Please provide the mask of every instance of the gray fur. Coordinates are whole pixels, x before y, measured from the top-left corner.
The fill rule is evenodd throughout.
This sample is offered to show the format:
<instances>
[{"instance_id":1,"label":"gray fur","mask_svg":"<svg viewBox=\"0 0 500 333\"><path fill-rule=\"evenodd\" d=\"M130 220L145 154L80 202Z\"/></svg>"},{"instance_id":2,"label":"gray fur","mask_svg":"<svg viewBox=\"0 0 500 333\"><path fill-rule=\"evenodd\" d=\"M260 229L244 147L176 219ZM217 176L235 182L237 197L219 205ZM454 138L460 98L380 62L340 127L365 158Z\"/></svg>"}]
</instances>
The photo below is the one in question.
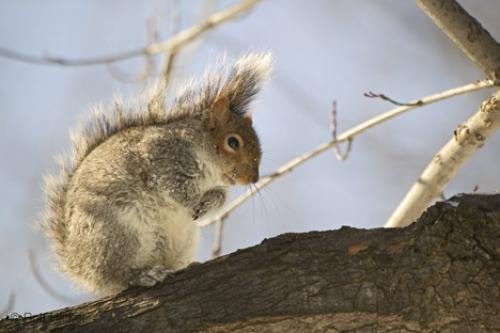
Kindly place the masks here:
<instances>
[{"instance_id":1,"label":"gray fur","mask_svg":"<svg viewBox=\"0 0 500 333\"><path fill-rule=\"evenodd\" d=\"M152 86L134 103L127 107L118 99L109 110L97 108L94 116L73 139L75 149L73 156L62 163L59 177L47 176L45 184L47 203L42 225L51 241L62 270L85 288L100 294L108 294L124 289L131 284L149 285L162 279L169 272L186 266L193 260L198 236L194 219L222 206L225 200L228 185L222 181L228 163L219 156L210 134L202 130L202 117L220 95L228 96L231 109L235 114L241 115L247 112L249 103L258 91L270 68L270 56L263 54L249 54L233 64L227 74L219 69L209 74L198 84L191 83L184 87L168 112L160 102L161 86ZM252 141L258 142L256 136Z\"/></svg>"}]
</instances>

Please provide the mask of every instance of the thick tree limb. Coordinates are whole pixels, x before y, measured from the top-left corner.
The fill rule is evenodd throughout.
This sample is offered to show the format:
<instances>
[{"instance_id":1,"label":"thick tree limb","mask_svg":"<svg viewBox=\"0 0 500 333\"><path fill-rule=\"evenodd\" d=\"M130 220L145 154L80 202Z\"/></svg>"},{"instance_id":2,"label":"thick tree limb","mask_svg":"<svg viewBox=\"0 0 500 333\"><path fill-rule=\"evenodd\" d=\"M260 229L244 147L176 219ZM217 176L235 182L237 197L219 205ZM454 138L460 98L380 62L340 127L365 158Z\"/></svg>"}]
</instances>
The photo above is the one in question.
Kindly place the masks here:
<instances>
[{"instance_id":1,"label":"thick tree limb","mask_svg":"<svg viewBox=\"0 0 500 333\"><path fill-rule=\"evenodd\" d=\"M491 78L495 80L500 80L500 45L482 25L473 17L465 11L457 1L453 0L417 0L417 3L427 15L431 17L435 23L441 30L447 34L450 39L479 67Z\"/></svg>"},{"instance_id":2,"label":"thick tree limb","mask_svg":"<svg viewBox=\"0 0 500 333\"><path fill-rule=\"evenodd\" d=\"M3 319L0 323L0 332L147 332L373 332L444 332L500 332L500 227L500 194L456 196L432 207L414 224L406 228L362 230L344 227L339 230L298 234L287 234L268 240L257 246L236 252L173 274L157 287L129 290L109 298L27 318L17 319Z\"/></svg>"}]
</instances>

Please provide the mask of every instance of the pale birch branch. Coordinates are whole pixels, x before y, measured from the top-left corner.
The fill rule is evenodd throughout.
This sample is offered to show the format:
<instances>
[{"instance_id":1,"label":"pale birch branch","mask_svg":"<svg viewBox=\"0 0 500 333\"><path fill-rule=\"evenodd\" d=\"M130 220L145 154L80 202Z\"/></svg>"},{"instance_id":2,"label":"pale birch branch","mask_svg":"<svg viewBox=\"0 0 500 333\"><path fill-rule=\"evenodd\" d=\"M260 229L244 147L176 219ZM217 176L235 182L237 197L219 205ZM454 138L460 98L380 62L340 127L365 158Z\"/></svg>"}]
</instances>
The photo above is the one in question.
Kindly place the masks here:
<instances>
[{"instance_id":1,"label":"pale birch branch","mask_svg":"<svg viewBox=\"0 0 500 333\"><path fill-rule=\"evenodd\" d=\"M420 99L410 102L409 105L398 107L380 115L374 117L340 134L336 140L332 140L321 144L312 150L291 160L283 165L270 175L263 177L249 190L224 207L221 211L207 219L203 219L199 221L199 225L203 227L225 219L229 216L229 214L251 198L256 192L265 187L280 177L292 171L298 166L319 155L345 141L351 140L368 129L409 111L430 104L455 96L495 86L493 80L482 80L436 94L424 97Z\"/></svg>"},{"instance_id":2,"label":"pale birch branch","mask_svg":"<svg viewBox=\"0 0 500 333\"><path fill-rule=\"evenodd\" d=\"M480 23L463 9L457 1L453 0L417 0L417 3L426 14L432 18L435 23L467 56L491 78L496 80L500 80L500 45Z\"/></svg>"},{"instance_id":3,"label":"pale birch branch","mask_svg":"<svg viewBox=\"0 0 500 333\"><path fill-rule=\"evenodd\" d=\"M36 64L40 64L66 66L85 66L110 63L143 56L149 56L160 53L166 53L178 48L193 41L205 33L230 20L247 12L255 6L260 0L244 0L228 8L210 16L204 21L192 27L182 31L173 37L165 41L150 44L144 47L131 50L107 56L81 59L68 59L60 57L50 56L39 57L0 47L0 56L6 58L19 61Z\"/></svg>"},{"instance_id":4,"label":"pale birch branch","mask_svg":"<svg viewBox=\"0 0 500 333\"><path fill-rule=\"evenodd\" d=\"M484 145L483 141L490 137L498 126L497 107L498 92L485 102L478 113L473 116L465 123L455 131L455 137L447 143L425 169L422 174L390 217L385 226L390 227L406 226L413 222L434 199L442 195L445 186L457 173L460 168L472 155L474 151ZM500 73L500 46L482 26L478 21L471 16L454 0L433 1L429 0L416 0L419 5L463 52L488 75L494 79L497 84ZM461 133L464 128L467 134Z\"/></svg>"},{"instance_id":5,"label":"pale birch branch","mask_svg":"<svg viewBox=\"0 0 500 333\"><path fill-rule=\"evenodd\" d=\"M413 222L420 216L422 212L442 191L445 185L456 175L460 168L473 154L477 149L482 147L487 139L500 127L500 90L480 105L480 110L455 130L454 135L448 142L434 157L431 162L425 169L420 177L410 190L404 199L388 221L385 227L396 227L405 226Z\"/></svg>"}]
</instances>

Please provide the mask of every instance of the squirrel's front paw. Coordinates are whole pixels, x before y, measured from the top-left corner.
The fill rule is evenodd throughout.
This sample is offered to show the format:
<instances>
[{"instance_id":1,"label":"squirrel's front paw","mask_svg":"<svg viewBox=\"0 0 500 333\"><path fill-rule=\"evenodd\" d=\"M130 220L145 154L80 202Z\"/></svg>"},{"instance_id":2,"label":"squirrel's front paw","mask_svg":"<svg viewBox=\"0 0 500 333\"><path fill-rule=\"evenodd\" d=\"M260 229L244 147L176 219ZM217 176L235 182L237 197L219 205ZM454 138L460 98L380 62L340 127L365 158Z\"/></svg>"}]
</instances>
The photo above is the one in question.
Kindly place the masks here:
<instances>
[{"instance_id":1,"label":"squirrel's front paw","mask_svg":"<svg viewBox=\"0 0 500 333\"><path fill-rule=\"evenodd\" d=\"M175 270L168 269L161 265L157 265L148 270L140 272L133 280L129 282L129 285L134 286L153 286L160 282L164 280L166 276L174 272Z\"/></svg>"},{"instance_id":2,"label":"squirrel's front paw","mask_svg":"<svg viewBox=\"0 0 500 333\"><path fill-rule=\"evenodd\" d=\"M226 191L221 188L214 188L209 190L203 194L198 204L194 207L194 211L193 218L196 219L204 215L211 210L222 207L225 201L226 197Z\"/></svg>"}]
</instances>

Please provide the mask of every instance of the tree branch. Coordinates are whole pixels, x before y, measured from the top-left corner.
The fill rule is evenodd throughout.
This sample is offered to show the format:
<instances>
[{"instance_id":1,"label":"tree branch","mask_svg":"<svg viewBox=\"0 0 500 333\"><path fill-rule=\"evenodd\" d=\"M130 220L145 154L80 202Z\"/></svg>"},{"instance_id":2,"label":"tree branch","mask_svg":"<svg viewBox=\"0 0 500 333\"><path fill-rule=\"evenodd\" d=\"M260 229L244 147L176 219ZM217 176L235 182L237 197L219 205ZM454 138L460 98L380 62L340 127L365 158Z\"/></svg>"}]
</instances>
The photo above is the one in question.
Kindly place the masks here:
<instances>
[{"instance_id":1,"label":"tree branch","mask_svg":"<svg viewBox=\"0 0 500 333\"><path fill-rule=\"evenodd\" d=\"M404 226L412 223L431 202L442 194L445 186L456 175L460 168L473 154L500 127L500 91L498 91L481 106L480 110L456 130L454 136L438 153L426 168L386 223L386 227L393 227ZM435 1L431 0L416 0L423 9L446 34L480 67L490 76L495 78L497 84L500 74L500 46L482 26L472 17L454 0Z\"/></svg>"},{"instance_id":2,"label":"tree branch","mask_svg":"<svg viewBox=\"0 0 500 333\"><path fill-rule=\"evenodd\" d=\"M484 145L486 141L500 126L500 91L498 91L482 104L478 112L476 113L454 131L454 135L442 149L437 153L407 194L403 200L387 222L386 227L392 227L405 226L413 222L430 203L443 192L444 187L458 172L461 166L480 148Z\"/></svg>"},{"instance_id":3,"label":"tree branch","mask_svg":"<svg viewBox=\"0 0 500 333\"><path fill-rule=\"evenodd\" d=\"M50 56L39 57L0 47L0 56L14 60L28 63L37 64L67 66L86 66L111 63L141 56L149 56L160 53L166 53L178 49L183 45L187 44L198 38L203 34L228 21L247 12L255 6L260 0L244 0L224 10L212 15L202 22L197 25L182 31L173 37L165 41L150 44L144 47L106 56L80 59L68 59L60 57Z\"/></svg>"},{"instance_id":4,"label":"tree branch","mask_svg":"<svg viewBox=\"0 0 500 333\"><path fill-rule=\"evenodd\" d=\"M4 319L0 321L0 331L5 332L197 332L396 332L492 332L500 330L500 298L500 261L500 195L479 195L475 194L456 197L437 204L426 212L417 223L406 228L362 230L344 227L339 230L298 234L286 234L265 241L261 244L172 274L157 287L131 289L111 297L69 308L20 319Z\"/></svg>"},{"instance_id":5,"label":"tree branch","mask_svg":"<svg viewBox=\"0 0 500 333\"><path fill-rule=\"evenodd\" d=\"M336 101L333 101L332 106L332 108L330 114L330 131L332 135L332 140L337 142L337 105ZM343 153L339 145L334 146L333 149L334 149L337 160L342 161L346 160L348 158L352 148L353 139L352 137L347 140L347 146L344 152Z\"/></svg>"},{"instance_id":6,"label":"tree branch","mask_svg":"<svg viewBox=\"0 0 500 333\"><path fill-rule=\"evenodd\" d=\"M495 80L500 80L500 45L491 35L476 19L466 12L456 0L417 0L417 3L426 14L431 17L436 25L479 67L491 78Z\"/></svg>"},{"instance_id":7,"label":"tree branch","mask_svg":"<svg viewBox=\"0 0 500 333\"><path fill-rule=\"evenodd\" d=\"M31 271L35 279L44 291L53 298L62 302L69 304L73 303L81 302L81 298L69 296L57 290L53 287L50 284L43 276L40 271L37 264L37 258L34 250L30 248L28 250L28 255L30 266Z\"/></svg>"},{"instance_id":8,"label":"tree branch","mask_svg":"<svg viewBox=\"0 0 500 333\"><path fill-rule=\"evenodd\" d=\"M345 141L351 140L356 136L373 127L411 110L462 94L486 88L492 87L495 83L491 80L481 80L476 82L425 97L411 102L406 106L398 107L380 115L374 117L342 133L335 139L321 144L312 150L291 160L283 165L275 172L262 178L249 190L224 207L221 211L207 219L203 219L199 221L199 225L203 227L219 221L224 220L228 217L230 213L236 209L248 200L261 189L267 186L277 179L292 171L298 166L325 152L341 143Z\"/></svg>"},{"instance_id":9,"label":"tree branch","mask_svg":"<svg viewBox=\"0 0 500 333\"><path fill-rule=\"evenodd\" d=\"M379 98L385 101L387 101L395 105L400 106L412 106L416 104L419 104L420 100L415 103L405 103L397 101L389 97L384 94L380 94L370 91L363 94L365 97L372 98Z\"/></svg>"},{"instance_id":10,"label":"tree branch","mask_svg":"<svg viewBox=\"0 0 500 333\"><path fill-rule=\"evenodd\" d=\"M3 317L9 315L12 310L13 310L15 305L16 295L12 292L10 292L7 302L4 306L5 307L0 310L0 317Z\"/></svg>"}]
</instances>

